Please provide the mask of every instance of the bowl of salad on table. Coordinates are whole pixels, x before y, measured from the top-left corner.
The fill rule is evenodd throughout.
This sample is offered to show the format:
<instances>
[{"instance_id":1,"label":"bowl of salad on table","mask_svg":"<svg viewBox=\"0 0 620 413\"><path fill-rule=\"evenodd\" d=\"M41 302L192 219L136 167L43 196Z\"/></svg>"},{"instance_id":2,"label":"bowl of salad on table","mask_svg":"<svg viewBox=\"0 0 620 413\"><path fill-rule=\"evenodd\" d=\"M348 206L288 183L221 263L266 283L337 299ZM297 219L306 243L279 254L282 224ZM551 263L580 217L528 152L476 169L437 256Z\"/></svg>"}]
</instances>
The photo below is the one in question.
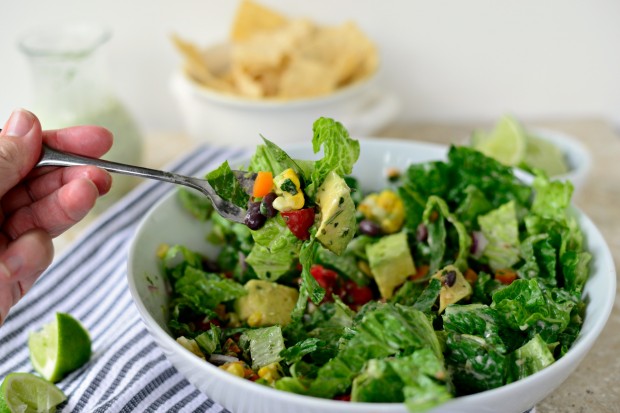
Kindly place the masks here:
<instances>
[{"instance_id":1,"label":"bowl of salad on table","mask_svg":"<svg viewBox=\"0 0 620 413\"><path fill-rule=\"evenodd\" d=\"M161 200L142 221L132 244L128 265L128 285L145 324L174 366L202 391L233 412L463 412L525 412L557 388L578 365L600 333L614 304L615 271L608 247L593 223L571 204L572 184L568 181L551 181L542 173L527 184L515 177L512 169L468 146L452 146L388 139L352 139L343 125L329 117L314 121L309 142L279 147L265 137L251 157L209 166L204 175L221 197L247 209L245 223L232 223L217 215L204 197L183 189ZM236 179L232 168L247 170L251 185Z\"/></svg>"}]
</instances>

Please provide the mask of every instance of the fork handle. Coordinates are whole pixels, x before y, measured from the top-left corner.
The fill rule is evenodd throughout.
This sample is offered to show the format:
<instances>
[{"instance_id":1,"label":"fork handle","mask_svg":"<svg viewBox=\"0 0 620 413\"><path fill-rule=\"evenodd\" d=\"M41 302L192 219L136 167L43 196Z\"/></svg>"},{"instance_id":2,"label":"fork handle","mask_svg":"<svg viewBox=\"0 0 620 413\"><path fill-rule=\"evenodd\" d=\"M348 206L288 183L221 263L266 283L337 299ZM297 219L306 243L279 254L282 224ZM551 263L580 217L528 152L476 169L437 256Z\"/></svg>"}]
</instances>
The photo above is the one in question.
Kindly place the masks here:
<instances>
[{"instance_id":1,"label":"fork handle","mask_svg":"<svg viewBox=\"0 0 620 413\"><path fill-rule=\"evenodd\" d=\"M90 165L98 167L111 172L140 177L153 179L173 183L192 186L188 177L169 172L110 161L57 151L43 144L41 157L36 167L47 166L73 166Z\"/></svg>"}]
</instances>

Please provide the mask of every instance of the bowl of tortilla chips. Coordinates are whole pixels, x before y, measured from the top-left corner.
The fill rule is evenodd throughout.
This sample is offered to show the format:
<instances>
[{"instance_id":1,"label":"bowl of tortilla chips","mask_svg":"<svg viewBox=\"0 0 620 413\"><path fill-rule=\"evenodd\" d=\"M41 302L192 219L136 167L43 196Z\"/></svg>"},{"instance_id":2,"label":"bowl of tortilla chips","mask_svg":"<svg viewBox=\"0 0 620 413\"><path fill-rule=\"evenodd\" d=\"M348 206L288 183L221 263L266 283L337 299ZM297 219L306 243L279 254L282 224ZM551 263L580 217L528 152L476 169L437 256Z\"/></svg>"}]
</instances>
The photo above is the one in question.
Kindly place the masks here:
<instances>
[{"instance_id":1,"label":"bowl of tortilla chips","mask_svg":"<svg viewBox=\"0 0 620 413\"><path fill-rule=\"evenodd\" d=\"M395 118L400 107L396 97L379 86L379 60L377 48L355 23L349 22L333 26L320 25L308 19L287 17L252 1L246 0L240 4L228 40L208 47L201 47L177 35L173 36L173 42L183 58L183 64L172 76L170 86L178 104L188 134L197 141L236 146L254 145L260 142L260 134L278 143L300 141L309 137L299 135L299 124L308 124L319 117L326 116L341 119L352 135L369 135L379 131Z\"/></svg>"}]
</instances>

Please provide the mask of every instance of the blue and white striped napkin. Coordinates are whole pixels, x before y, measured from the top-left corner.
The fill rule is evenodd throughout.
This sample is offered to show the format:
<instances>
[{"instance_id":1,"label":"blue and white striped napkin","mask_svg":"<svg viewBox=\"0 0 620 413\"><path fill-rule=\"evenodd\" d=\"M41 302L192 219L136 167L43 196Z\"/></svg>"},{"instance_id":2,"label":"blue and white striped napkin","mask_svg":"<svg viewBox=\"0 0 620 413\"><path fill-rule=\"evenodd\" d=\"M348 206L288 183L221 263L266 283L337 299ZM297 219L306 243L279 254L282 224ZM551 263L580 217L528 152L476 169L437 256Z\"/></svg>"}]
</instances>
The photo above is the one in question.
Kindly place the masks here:
<instances>
[{"instance_id":1,"label":"blue and white striped napkin","mask_svg":"<svg viewBox=\"0 0 620 413\"><path fill-rule=\"evenodd\" d=\"M33 372L27 348L28 333L51 321L56 312L66 312L80 320L90 333L93 343L93 355L90 362L58 383L69 399L58 408L60 412L216 412L225 410L194 387L172 366L146 330L132 301L126 281L126 264L129 247L137 225L148 209L166 194L176 189L173 185L150 181L142 184L98 218L96 222L60 256L29 292L11 311L4 325L0 327L0 381L11 372ZM191 176L244 154L240 149L200 147L171 165L169 169Z\"/></svg>"}]
</instances>

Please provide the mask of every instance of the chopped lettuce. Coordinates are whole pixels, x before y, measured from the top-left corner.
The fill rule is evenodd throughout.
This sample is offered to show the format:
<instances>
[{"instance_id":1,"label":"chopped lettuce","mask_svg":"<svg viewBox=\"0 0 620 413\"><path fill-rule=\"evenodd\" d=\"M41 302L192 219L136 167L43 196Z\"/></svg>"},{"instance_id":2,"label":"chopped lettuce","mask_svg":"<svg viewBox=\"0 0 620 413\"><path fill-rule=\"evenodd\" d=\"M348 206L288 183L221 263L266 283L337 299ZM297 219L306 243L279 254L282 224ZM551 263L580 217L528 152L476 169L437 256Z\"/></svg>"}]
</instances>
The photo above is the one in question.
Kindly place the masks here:
<instances>
[{"instance_id":1,"label":"chopped lettuce","mask_svg":"<svg viewBox=\"0 0 620 413\"><path fill-rule=\"evenodd\" d=\"M526 332L530 338L538 334L547 342L554 342L558 336L569 325L571 312L575 302L565 296L557 294L558 289L542 289L541 285L537 279L517 280L507 287L496 292L493 296L492 308L496 309L501 314L508 325L513 329Z\"/></svg>"},{"instance_id":2,"label":"chopped lettuce","mask_svg":"<svg viewBox=\"0 0 620 413\"><path fill-rule=\"evenodd\" d=\"M211 328L195 337L196 342L204 353L208 355L221 351L221 343L220 343L222 334L221 329L216 325L211 325Z\"/></svg>"},{"instance_id":3,"label":"chopped lettuce","mask_svg":"<svg viewBox=\"0 0 620 413\"><path fill-rule=\"evenodd\" d=\"M213 310L217 304L233 300L247 293L242 285L230 279L224 278L219 275L205 272L195 268L189 267L185 270L185 274L174 283L174 290L179 300L181 300L191 308L198 313L204 312L204 309Z\"/></svg>"},{"instance_id":4,"label":"chopped lettuce","mask_svg":"<svg viewBox=\"0 0 620 413\"><path fill-rule=\"evenodd\" d=\"M429 272L433 273L446 265L446 258L458 268L463 271L467 268L467 258L470 252L471 242L471 237L468 233L464 225L459 221L455 215L451 213L448 206L444 200L436 196L430 196L423 214L423 221L428 229L428 240L431 256ZM449 222L456 231L456 235L458 239L456 251L447 247L449 243L447 242L448 230L445 225L445 221Z\"/></svg>"},{"instance_id":5,"label":"chopped lettuce","mask_svg":"<svg viewBox=\"0 0 620 413\"><path fill-rule=\"evenodd\" d=\"M412 308L399 305L383 304L366 313L359 323L352 327L356 332L336 356L319 369L316 380L312 382L308 390L308 394L320 397L326 397L330 398L346 392L352 384L353 380L360 372L368 360L397 355L408 355L419 349L427 348L443 363L443 356L438 339L429 320L425 314Z\"/></svg>"},{"instance_id":6,"label":"chopped lettuce","mask_svg":"<svg viewBox=\"0 0 620 413\"><path fill-rule=\"evenodd\" d=\"M248 330L243 333L244 339L249 341L249 347L252 360L252 368L255 369L274 363L278 362L282 359L281 352L285 349L282 333L280 326L273 326L263 328Z\"/></svg>"},{"instance_id":7,"label":"chopped lettuce","mask_svg":"<svg viewBox=\"0 0 620 413\"><path fill-rule=\"evenodd\" d=\"M288 228L282 217L278 215L274 218L267 221L263 227L255 231L251 231L255 244L246 259L246 261L254 270L259 278L274 281L290 270L293 264L297 260L302 243Z\"/></svg>"},{"instance_id":8,"label":"chopped lettuce","mask_svg":"<svg viewBox=\"0 0 620 413\"><path fill-rule=\"evenodd\" d=\"M171 246L160 260L172 289L169 326L172 333L194 339L204 354L235 354L257 373L259 368L276 363L283 377L259 382L284 391L325 398L350 398L352 402L403 402L411 412L423 412L457 396L488 390L524 378L550 365L567 352L579 336L586 307L581 295L588 276L592 255L584 249L584 237L570 209L571 183L550 181L543 175L536 176L532 188L516 179L511 169L467 147L451 147L446 160L410 165L397 180L385 181L403 200L406 221L399 235L405 240L404 251L415 260L415 269L408 270L388 300L378 300L381 291L373 264L372 246L385 240L387 234L372 236L357 233L339 256L320 246L315 225L322 219L315 193L331 172L344 179L357 205L364 195L360 183L348 175L359 155L359 146L339 122L322 117L313 124L313 148L318 160L296 160L265 137L248 165L249 172L268 171L277 174L291 167L298 174L305 199L304 207L319 211L307 241L297 239L279 214L256 231L213 214L208 202L188 191L179 195L183 206L199 220L210 219L212 229L207 239L221 250L212 260L181 246ZM299 297L287 326L273 325L260 328L252 316L240 318L231 302L247 293L241 284L257 278L299 289ZM248 198L226 162L210 174L210 181L220 195L245 208ZM458 282L472 293L446 306L436 304ZM374 299L364 304L355 304L353 282ZM432 277L435 272L447 265L463 273L455 277ZM324 278L309 270L317 264L334 271ZM517 280L499 276L498 269L516 272ZM472 249L472 232L481 232L481 241Z\"/></svg>"},{"instance_id":9,"label":"chopped lettuce","mask_svg":"<svg viewBox=\"0 0 620 413\"><path fill-rule=\"evenodd\" d=\"M352 386L351 400L361 402L405 402L410 411L414 412L427 410L452 398L451 392L445 381L448 375L441 360L429 349L419 349L409 356L381 359L372 359L367 362L363 370L355 379Z\"/></svg>"},{"instance_id":10,"label":"chopped lettuce","mask_svg":"<svg viewBox=\"0 0 620 413\"><path fill-rule=\"evenodd\" d=\"M213 207L209 199L202 194L196 192L185 188L180 188L178 192L178 197L184 209L200 221L207 221L212 215Z\"/></svg>"},{"instance_id":11,"label":"chopped lettuce","mask_svg":"<svg viewBox=\"0 0 620 413\"><path fill-rule=\"evenodd\" d=\"M443 162L436 161L426 163L410 165L404 175L403 183L399 188L398 192L405 205L407 211L406 218L406 225L410 230L415 231L418 226L422 221L423 214L426 208L428 198L432 195L443 197L447 192L449 186L448 175L448 166Z\"/></svg>"},{"instance_id":12,"label":"chopped lettuce","mask_svg":"<svg viewBox=\"0 0 620 413\"><path fill-rule=\"evenodd\" d=\"M312 143L314 152L317 153L323 147L324 157L316 162L311 177L312 183L306 188L306 192L311 198L330 172L335 171L339 176L343 177L351 173L353 167L359 156L360 151L359 142L350 138L348 132L341 123L335 121L329 118L320 118L314 122Z\"/></svg>"},{"instance_id":13,"label":"chopped lettuce","mask_svg":"<svg viewBox=\"0 0 620 413\"><path fill-rule=\"evenodd\" d=\"M227 161L225 161L220 167L208 173L206 179L220 197L231 202L240 207L245 208L247 205L249 197L242 186L233 173Z\"/></svg>"},{"instance_id":14,"label":"chopped lettuce","mask_svg":"<svg viewBox=\"0 0 620 413\"><path fill-rule=\"evenodd\" d=\"M494 270L498 270L510 268L519 261L519 231L514 200L509 202L485 214L478 217L478 221L480 228L488 243L483 252L483 256L487 257L490 267Z\"/></svg>"},{"instance_id":15,"label":"chopped lettuce","mask_svg":"<svg viewBox=\"0 0 620 413\"><path fill-rule=\"evenodd\" d=\"M552 364L555 360L552 353L549 349L548 345L539 335L535 335L531 340L511 354L507 378L508 383L524 378L539 371Z\"/></svg>"}]
</instances>

